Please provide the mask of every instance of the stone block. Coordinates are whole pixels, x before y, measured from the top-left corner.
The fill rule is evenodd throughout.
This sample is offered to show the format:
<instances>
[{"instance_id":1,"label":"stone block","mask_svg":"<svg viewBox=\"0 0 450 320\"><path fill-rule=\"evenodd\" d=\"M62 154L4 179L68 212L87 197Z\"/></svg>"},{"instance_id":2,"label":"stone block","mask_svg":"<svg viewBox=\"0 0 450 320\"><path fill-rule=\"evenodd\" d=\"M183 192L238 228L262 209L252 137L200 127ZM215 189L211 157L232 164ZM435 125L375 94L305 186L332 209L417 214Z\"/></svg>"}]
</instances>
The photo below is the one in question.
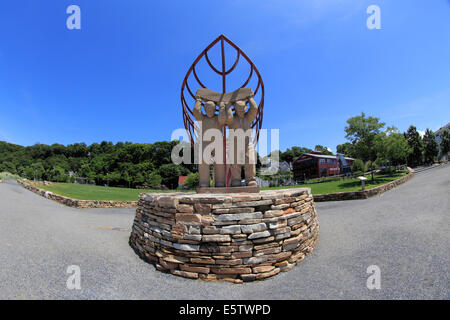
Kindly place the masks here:
<instances>
[{"instance_id":1,"label":"stone block","mask_svg":"<svg viewBox=\"0 0 450 320\"><path fill-rule=\"evenodd\" d=\"M192 272L183 271L179 270L171 270L171 272L172 274L188 278L197 279L198 277L198 273Z\"/></svg>"},{"instance_id":2,"label":"stone block","mask_svg":"<svg viewBox=\"0 0 450 320\"><path fill-rule=\"evenodd\" d=\"M173 243L173 247L178 250L187 251L199 251L200 247L199 245L189 244L185 244Z\"/></svg>"},{"instance_id":3,"label":"stone block","mask_svg":"<svg viewBox=\"0 0 450 320\"><path fill-rule=\"evenodd\" d=\"M216 209L212 210L212 213L215 214L225 214L229 213L229 210L231 209Z\"/></svg>"},{"instance_id":4,"label":"stone block","mask_svg":"<svg viewBox=\"0 0 450 320\"><path fill-rule=\"evenodd\" d=\"M248 282L255 281L256 279L256 275L254 274L242 274L240 275L242 279L244 282Z\"/></svg>"},{"instance_id":5,"label":"stone block","mask_svg":"<svg viewBox=\"0 0 450 320\"><path fill-rule=\"evenodd\" d=\"M270 218L282 216L284 212L282 211L284 210L266 210L268 211L264 212L264 218Z\"/></svg>"},{"instance_id":6,"label":"stone block","mask_svg":"<svg viewBox=\"0 0 450 320\"><path fill-rule=\"evenodd\" d=\"M256 277L257 280L259 280L267 278L275 275L279 273L280 272L280 268L276 268L271 271L262 273L258 273Z\"/></svg>"},{"instance_id":7,"label":"stone block","mask_svg":"<svg viewBox=\"0 0 450 320\"><path fill-rule=\"evenodd\" d=\"M176 223L178 224L197 225L201 225L202 221L202 216L198 214L181 213L177 213L176 216Z\"/></svg>"},{"instance_id":8,"label":"stone block","mask_svg":"<svg viewBox=\"0 0 450 320\"><path fill-rule=\"evenodd\" d=\"M242 252L234 252L231 254L231 258L234 259L248 258L252 257L253 254L252 251L244 251Z\"/></svg>"},{"instance_id":9,"label":"stone block","mask_svg":"<svg viewBox=\"0 0 450 320\"><path fill-rule=\"evenodd\" d=\"M216 259L216 265L238 265L242 264L243 260L241 259Z\"/></svg>"},{"instance_id":10,"label":"stone block","mask_svg":"<svg viewBox=\"0 0 450 320\"><path fill-rule=\"evenodd\" d=\"M195 203L194 206L194 208L196 212L205 214L206 213L211 213L212 207L212 205L210 204Z\"/></svg>"},{"instance_id":11,"label":"stone block","mask_svg":"<svg viewBox=\"0 0 450 320\"><path fill-rule=\"evenodd\" d=\"M192 263L197 264L215 264L215 260L209 257L206 257L202 258L192 258L190 259Z\"/></svg>"},{"instance_id":12,"label":"stone block","mask_svg":"<svg viewBox=\"0 0 450 320\"><path fill-rule=\"evenodd\" d=\"M271 248L267 248L259 250L254 251L254 256L257 257L264 255L277 253L281 252L281 247L269 247Z\"/></svg>"},{"instance_id":13,"label":"stone block","mask_svg":"<svg viewBox=\"0 0 450 320\"><path fill-rule=\"evenodd\" d=\"M242 233L249 234L251 233L264 231L268 228L267 227L265 223L257 223L259 224L241 225L241 227Z\"/></svg>"},{"instance_id":14,"label":"stone block","mask_svg":"<svg viewBox=\"0 0 450 320\"><path fill-rule=\"evenodd\" d=\"M270 237L271 235L269 231L265 231L261 232L257 232L253 233L248 236L248 239L256 239L261 238Z\"/></svg>"},{"instance_id":15,"label":"stone block","mask_svg":"<svg viewBox=\"0 0 450 320\"><path fill-rule=\"evenodd\" d=\"M258 273L269 272L275 269L275 266L257 266L259 267L254 267L252 268L254 273Z\"/></svg>"},{"instance_id":16,"label":"stone block","mask_svg":"<svg viewBox=\"0 0 450 320\"><path fill-rule=\"evenodd\" d=\"M292 226L300 223L303 221L303 217L299 216L298 217L292 218L287 220L287 222L288 226Z\"/></svg>"},{"instance_id":17,"label":"stone block","mask_svg":"<svg viewBox=\"0 0 450 320\"><path fill-rule=\"evenodd\" d=\"M268 260L268 257L266 256L262 256L258 257L254 257L244 258L243 260L243 264L257 264L262 263Z\"/></svg>"},{"instance_id":18,"label":"stone block","mask_svg":"<svg viewBox=\"0 0 450 320\"><path fill-rule=\"evenodd\" d=\"M282 210L286 209L290 207L290 204L282 204L278 205L272 205L271 208L273 210Z\"/></svg>"},{"instance_id":19,"label":"stone block","mask_svg":"<svg viewBox=\"0 0 450 320\"><path fill-rule=\"evenodd\" d=\"M233 268L235 267L211 267L211 272L215 273L216 274L227 275L248 274L252 272L251 268L239 267Z\"/></svg>"},{"instance_id":20,"label":"stone block","mask_svg":"<svg viewBox=\"0 0 450 320\"><path fill-rule=\"evenodd\" d=\"M218 221L236 221L246 219L259 219L263 217L263 214L260 212L252 212L250 213L226 214L218 215L217 214L214 218Z\"/></svg>"},{"instance_id":21,"label":"stone block","mask_svg":"<svg viewBox=\"0 0 450 320\"><path fill-rule=\"evenodd\" d=\"M275 237L274 236L270 236L270 237L255 239L254 239L251 241L255 244L259 244L264 243L271 242L275 240Z\"/></svg>"},{"instance_id":22,"label":"stone block","mask_svg":"<svg viewBox=\"0 0 450 320\"><path fill-rule=\"evenodd\" d=\"M239 247L239 251L243 252L247 252L250 251L250 253L253 249L253 245L240 245Z\"/></svg>"},{"instance_id":23,"label":"stone block","mask_svg":"<svg viewBox=\"0 0 450 320\"><path fill-rule=\"evenodd\" d=\"M181 270L189 272L198 273L208 274L210 272L210 268L206 267L196 266L184 264L181 264L180 267Z\"/></svg>"},{"instance_id":24,"label":"stone block","mask_svg":"<svg viewBox=\"0 0 450 320\"><path fill-rule=\"evenodd\" d=\"M202 241L205 242L230 242L231 240L230 236L228 235L205 235L202 237Z\"/></svg>"},{"instance_id":25,"label":"stone block","mask_svg":"<svg viewBox=\"0 0 450 320\"><path fill-rule=\"evenodd\" d=\"M293 213L296 211L292 208L287 208L289 209L286 209L282 212L286 215L287 214Z\"/></svg>"},{"instance_id":26,"label":"stone block","mask_svg":"<svg viewBox=\"0 0 450 320\"><path fill-rule=\"evenodd\" d=\"M229 226L225 226L220 229L220 233L223 234L237 234L241 233L241 226L239 225L231 225Z\"/></svg>"},{"instance_id":27,"label":"stone block","mask_svg":"<svg viewBox=\"0 0 450 320\"><path fill-rule=\"evenodd\" d=\"M176 209L179 202L178 198L177 198L173 196L159 196L157 201L159 206L161 207L172 208Z\"/></svg>"},{"instance_id":28,"label":"stone block","mask_svg":"<svg viewBox=\"0 0 450 320\"><path fill-rule=\"evenodd\" d=\"M232 208L228 209L230 214L241 213L247 213L254 212L255 210L255 208L248 207L246 208L241 208L237 207L239 208Z\"/></svg>"},{"instance_id":29,"label":"stone block","mask_svg":"<svg viewBox=\"0 0 450 320\"><path fill-rule=\"evenodd\" d=\"M178 204L176 208L177 211L183 213L193 213L194 211L194 209L192 205L184 204Z\"/></svg>"},{"instance_id":30,"label":"stone block","mask_svg":"<svg viewBox=\"0 0 450 320\"><path fill-rule=\"evenodd\" d=\"M201 242L202 236L198 234L184 234L183 237L183 239L187 240L191 240L199 242L200 240Z\"/></svg>"}]
</instances>

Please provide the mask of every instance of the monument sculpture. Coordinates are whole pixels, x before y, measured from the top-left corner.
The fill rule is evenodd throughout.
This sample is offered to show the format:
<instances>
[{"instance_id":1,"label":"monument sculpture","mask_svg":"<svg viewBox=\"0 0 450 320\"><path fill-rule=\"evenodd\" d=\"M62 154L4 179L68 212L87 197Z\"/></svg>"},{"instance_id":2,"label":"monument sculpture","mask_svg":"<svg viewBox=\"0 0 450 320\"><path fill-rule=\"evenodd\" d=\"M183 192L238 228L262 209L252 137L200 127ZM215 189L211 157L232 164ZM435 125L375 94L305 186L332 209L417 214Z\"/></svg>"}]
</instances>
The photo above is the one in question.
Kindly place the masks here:
<instances>
[{"instance_id":1,"label":"monument sculpture","mask_svg":"<svg viewBox=\"0 0 450 320\"><path fill-rule=\"evenodd\" d=\"M194 107L193 114L196 119L201 125L201 129L200 136L202 140L199 148L202 156L202 161L198 164L199 182L200 187L210 187L210 165L214 165L214 175L215 187L225 187L225 165L223 162L223 156L217 153L221 149L214 150L217 154L206 152L209 141L205 140L209 129L221 130L226 122L225 106L222 103L219 108L219 114L215 116L216 108L216 104L212 101L206 101L204 104L206 115L201 112L202 101L198 99ZM223 144L223 141L218 142Z\"/></svg>"},{"instance_id":2,"label":"monument sculpture","mask_svg":"<svg viewBox=\"0 0 450 320\"><path fill-rule=\"evenodd\" d=\"M188 278L215 281L219 280L237 283L266 279L279 273L288 271L312 253L317 243L319 226L314 202L310 188L294 188L282 190L259 190L255 179L256 171L255 146L258 140L262 122L264 101L264 87L260 73L245 53L222 34L200 54L189 69L182 84L181 97L184 123L192 144L202 158L198 163L199 183L197 194L188 192L160 193L144 193L140 195L130 238L130 245L141 258L154 264L157 270ZM236 67L241 56L250 66L249 75L236 89L227 92L227 77ZM199 79L197 66L200 61L205 62L220 78L222 86L220 93L209 88ZM222 66L219 71L210 61L209 50L219 45ZM230 68L226 70L225 45L235 49L236 57ZM189 79L196 81L199 87L194 93L189 84ZM253 74L257 78L256 84L250 85ZM211 168L214 184L210 186ZM245 186L241 181L243 167Z\"/></svg>"},{"instance_id":3,"label":"monument sculpture","mask_svg":"<svg viewBox=\"0 0 450 320\"><path fill-rule=\"evenodd\" d=\"M241 185L241 164L244 164L245 178L245 182L247 186L258 186L255 179L256 173L256 158L255 151L253 146L251 125L254 119L256 118L258 110L256 103L251 95L247 100L236 100L235 107L236 112L228 122L229 127L233 130L234 134L230 135L233 140L232 145L234 148L233 156L231 158L231 186L236 187ZM244 145L242 146L239 144L240 140L244 140ZM249 106L248 110L246 112L247 102Z\"/></svg>"},{"instance_id":4,"label":"monument sculpture","mask_svg":"<svg viewBox=\"0 0 450 320\"><path fill-rule=\"evenodd\" d=\"M230 93L221 94L206 88L198 89L196 96L196 101L192 113L199 124L199 145L198 150L202 159L198 165L200 191L211 192L210 185L210 165L214 166L214 184L215 188L228 187L242 187L241 178L242 165L244 165L245 177L245 185L254 188L250 189L239 189L249 192L258 192L257 185L255 178L256 172L256 158L253 144L251 124L257 115L258 109L252 90L248 88L242 88ZM214 191L221 192L237 192L234 188L223 188ZM211 141L208 131L217 130L216 138ZM229 127L230 134L228 139L224 139L225 126ZM226 183L226 174L228 170L230 178L230 183ZM201 105L205 107L206 115L201 112ZM215 148L208 148L213 143L217 144ZM220 109L216 116L216 107ZM233 106L235 110L235 115L232 111ZM226 145L230 146L226 152ZM248 103L248 112L246 110Z\"/></svg>"},{"instance_id":5,"label":"monument sculpture","mask_svg":"<svg viewBox=\"0 0 450 320\"><path fill-rule=\"evenodd\" d=\"M251 60L246 56L244 52L222 34L198 56L189 70L183 82L181 96L184 123L193 145L197 143L202 146L194 149L203 154L198 158L205 160L199 164L199 173L200 187L197 191L201 193L258 192L259 190L255 179L256 171L256 159L254 146L257 142L262 122L262 114L264 103L264 86L259 72ZM206 61L210 68L222 78L222 92L220 93L207 88L199 78L196 69L197 64L203 57ZM238 89L231 92L226 92L226 78L236 67L242 55L250 66L249 76ZM209 50L220 42L222 58L222 70L220 71L212 64L208 55ZM204 139L205 132L213 128L217 130L220 125L222 132L222 152L218 152L219 148L208 148L208 144L214 143L218 146L218 139L212 142L209 135ZM226 42L237 51L236 58L230 69L226 70L225 63L225 55L224 46ZM187 80L192 73L200 88L194 96ZM202 122L207 118L199 112L202 106L210 108L211 115L207 124ZM214 188L209 188L209 173L208 169L211 164L214 168ZM247 87L254 73L258 80L254 91ZM185 95L185 90L196 101L192 110L188 104ZM212 114L213 104L219 108L219 115ZM259 105L254 99L259 90L261 90ZM241 181L242 166L244 166L245 186ZM197 126L191 117L191 113L201 125ZM204 154L206 150L211 151L214 149L214 154ZM228 140L226 136L228 127L229 135ZM257 135L252 135L254 130Z\"/></svg>"}]
</instances>

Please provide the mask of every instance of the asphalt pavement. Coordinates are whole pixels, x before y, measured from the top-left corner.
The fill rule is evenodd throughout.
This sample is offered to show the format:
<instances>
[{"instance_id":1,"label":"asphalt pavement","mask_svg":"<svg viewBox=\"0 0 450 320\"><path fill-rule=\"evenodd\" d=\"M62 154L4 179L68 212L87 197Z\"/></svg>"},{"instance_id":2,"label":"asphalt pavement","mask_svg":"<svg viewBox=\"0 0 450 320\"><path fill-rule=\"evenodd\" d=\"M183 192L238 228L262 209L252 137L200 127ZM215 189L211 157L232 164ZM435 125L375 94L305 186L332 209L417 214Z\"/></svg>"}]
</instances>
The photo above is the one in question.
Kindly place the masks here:
<instances>
[{"instance_id":1,"label":"asphalt pavement","mask_svg":"<svg viewBox=\"0 0 450 320\"><path fill-rule=\"evenodd\" d=\"M135 212L131 209L73 209L41 197L10 181L0 184L0 299L371 299L449 299L450 231L450 165L443 165L417 174L412 180L379 196L364 200L316 203L320 226L318 246L312 254L292 270L263 281L239 284L190 280L162 273L140 259L127 244ZM67 268L72 265L80 266L81 273L81 290L69 290L66 285L68 277ZM377 265L381 272L381 289L367 289L367 267Z\"/></svg>"}]
</instances>

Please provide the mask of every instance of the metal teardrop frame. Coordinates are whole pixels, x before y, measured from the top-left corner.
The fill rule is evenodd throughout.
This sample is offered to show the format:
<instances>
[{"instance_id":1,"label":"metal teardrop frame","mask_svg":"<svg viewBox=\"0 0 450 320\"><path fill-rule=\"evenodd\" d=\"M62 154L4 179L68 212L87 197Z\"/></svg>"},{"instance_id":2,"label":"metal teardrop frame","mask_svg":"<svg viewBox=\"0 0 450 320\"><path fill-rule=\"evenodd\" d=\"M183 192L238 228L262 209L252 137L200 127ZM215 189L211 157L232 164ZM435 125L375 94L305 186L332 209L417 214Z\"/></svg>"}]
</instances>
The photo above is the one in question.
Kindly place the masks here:
<instances>
[{"instance_id":1,"label":"metal teardrop frame","mask_svg":"<svg viewBox=\"0 0 450 320\"><path fill-rule=\"evenodd\" d=\"M199 78L196 72L196 67L202 58L204 58L209 66L213 71L221 76L222 80L222 93L226 93L226 78L237 66L241 56L247 61L250 66L250 70L248 78L245 81L240 88L244 88L250 81L254 73L258 78L256 88L252 88L255 97L259 89L261 92L261 96L258 105L258 112L256 117L252 124L252 128L256 131L254 142L256 144L258 140L260 130L262 125L264 101L264 86L262 78L257 68L247 55L235 44L223 35L221 35L203 50L190 67L183 81L181 89L181 100L184 124L190 139L192 146L198 135L197 128L191 116L193 114L192 109L186 101L185 90L192 98L191 106L193 106L195 102L195 95L191 90L188 83L189 77L193 74L194 78L202 88L206 88ZM208 56L208 51L220 42L221 49L221 60L222 62L221 71L212 64ZM225 69L225 53L224 46L227 43L236 50L236 59L229 71Z\"/></svg>"}]
</instances>

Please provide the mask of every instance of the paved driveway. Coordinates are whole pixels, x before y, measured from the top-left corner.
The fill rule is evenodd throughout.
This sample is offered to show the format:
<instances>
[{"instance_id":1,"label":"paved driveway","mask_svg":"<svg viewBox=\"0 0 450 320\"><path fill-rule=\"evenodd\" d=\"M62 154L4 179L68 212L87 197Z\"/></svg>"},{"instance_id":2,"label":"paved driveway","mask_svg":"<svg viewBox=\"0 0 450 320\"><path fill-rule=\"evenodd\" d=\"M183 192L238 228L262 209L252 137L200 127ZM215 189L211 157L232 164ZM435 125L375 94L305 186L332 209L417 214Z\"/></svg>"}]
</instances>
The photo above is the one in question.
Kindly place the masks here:
<instances>
[{"instance_id":1,"label":"paved driveway","mask_svg":"<svg viewBox=\"0 0 450 320\"><path fill-rule=\"evenodd\" d=\"M450 205L450 164L419 173L410 181L380 196L366 200L317 203L320 224L319 243L314 253L291 271L264 281L238 285L196 281L176 277L156 271L153 266L141 261L127 244L135 210L113 209L98 209L80 210L69 208L36 195L10 181L0 185L0 299L256 299L432 299L449 299ZM69 265L78 265L81 269L81 290L67 290L66 283L68 276L66 270ZM369 290L366 286L368 265L378 265L381 270L381 290Z\"/></svg>"}]
</instances>

